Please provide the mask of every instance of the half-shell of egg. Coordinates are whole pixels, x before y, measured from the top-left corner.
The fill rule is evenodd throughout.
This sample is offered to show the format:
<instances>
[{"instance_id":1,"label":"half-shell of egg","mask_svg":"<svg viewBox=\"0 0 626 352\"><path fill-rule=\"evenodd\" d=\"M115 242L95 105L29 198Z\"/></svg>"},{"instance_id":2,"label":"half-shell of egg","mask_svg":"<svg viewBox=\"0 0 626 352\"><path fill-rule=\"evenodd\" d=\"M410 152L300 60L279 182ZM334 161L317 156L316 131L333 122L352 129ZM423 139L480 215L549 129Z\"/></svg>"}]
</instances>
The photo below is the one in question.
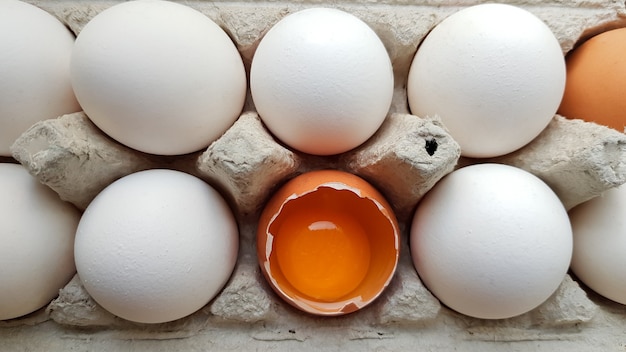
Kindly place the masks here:
<instances>
[{"instance_id":1,"label":"half-shell of egg","mask_svg":"<svg viewBox=\"0 0 626 352\"><path fill-rule=\"evenodd\" d=\"M365 307L380 295L391 280L396 269L399 255L399 227L390 205L378 191L364 180L352 174L335 170L319 170L302 174L289 181L274 194L262 212L257 232L257 253L261 270L274 291L286 301L298 309L312 314L329 316L347 314Z\"/></svg>"}]
</instances>

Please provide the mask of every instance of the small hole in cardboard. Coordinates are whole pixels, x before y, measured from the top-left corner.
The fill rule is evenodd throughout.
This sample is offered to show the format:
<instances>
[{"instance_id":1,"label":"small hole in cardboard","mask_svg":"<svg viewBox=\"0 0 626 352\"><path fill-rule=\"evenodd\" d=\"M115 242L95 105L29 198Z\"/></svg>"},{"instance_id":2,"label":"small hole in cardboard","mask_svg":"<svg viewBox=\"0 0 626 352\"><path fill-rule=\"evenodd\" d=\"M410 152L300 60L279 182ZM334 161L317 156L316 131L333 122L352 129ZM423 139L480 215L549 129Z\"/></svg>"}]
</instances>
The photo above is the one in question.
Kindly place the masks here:
<instances>
[{"instance_id":1,"label":"small hole in cardboard","mask_svg":"<svg viewBox=\"0 0 626 352\"><path fill-rule=\"evenodd\" d=\"M425 149L428 154L428 155L432 156L436 152L438 145L436 140L434 139L430 139L425 141Z\"/></svg>"}]
</instances>

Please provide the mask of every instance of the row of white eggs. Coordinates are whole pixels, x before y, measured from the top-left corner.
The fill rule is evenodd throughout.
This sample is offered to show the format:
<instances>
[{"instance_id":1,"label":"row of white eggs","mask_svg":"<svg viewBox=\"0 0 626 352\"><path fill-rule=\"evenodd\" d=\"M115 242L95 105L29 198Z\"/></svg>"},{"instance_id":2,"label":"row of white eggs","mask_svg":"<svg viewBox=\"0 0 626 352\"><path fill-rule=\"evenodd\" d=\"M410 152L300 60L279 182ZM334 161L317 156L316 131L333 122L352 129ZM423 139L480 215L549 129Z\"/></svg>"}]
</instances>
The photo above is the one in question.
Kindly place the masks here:
<instances>
[{"instance_id":1,"label":"row of white eggs","mask_svg":"<svg viewBox=\"0 0 626 352\"><path fill-rule=\"evenodd\" d=\"M241 57L228 35L208 17L190 7L166 1L142 0L118 4L103 11L86 24L74 42L72 34L52 16L33 6L13 0L3 0L0 21L4 33L20 27L19 35L4 38L2 45L11 55L3 58L4 78L0 84L2 95L0 115L5 125L1 137L0 155L9 156L11 143L34 122L82 109L101 130L119 142L142 152L165 155L187 154L206 147L230 127L242 110L247 91L246 72ZM545 128L557 109L563 95L565 80L565 64L559 43L546 25L529 12L510 5L488 4L464 9L444 20L424 40L415 57L408 79L409 104L414 114L419 116L440 115L465 156L486 157L505 154L526 145ZM309 154L330 155L345 152L362 144L378 130L390 108L394 87L393 68L384 44L370 27L355 16L336 9L315 8L297 12L282 19L265 34L254 55L250 71L250 90L255 106L268 129L280 140L292 148Z\"/></svg>"},{"instance_id":2,"label":"row of white eggs","mask_svg":"<svg viewBox=\"0 0 626 352\"><path fill-rule=\"evenodd\" d=\"M112 184L96 198L82 214L32 177L20 164L0 163L1 214L0 237L2 241L0 252L0 319L16 318L37 310L50 302L77 271L84 286L95 300L113 313L130 320L150 323L174 320L190 314L206 305L218 292L230 277L237 258L239 237L236 221L228 206L219 193L200 179L182 172L167 170L151 170L132 174Z\"/></svg>"},{"instance_id":3,"label":"row of white eggs","mask_svg":"<svg viewBox=\"0 0 626 352\"><path fill-rule=\"evenodd\" d=\"M90 21L72 47L77 58L72 84L82 106L97 125L119 141L137 149L135 142L166 149L183 147L187 140L217 138L239 114L245 93L245 72L235 48L222 31L205 17L184 6L160 1L138 1L113 7ZM421 204L413 221L412 250L417 270L428 287L447 305L463 313L477 317L500 318L521 314L541 303L556 289L567 269L571 252L571 234L564 209L548 188L520 170L498 167L494 173L484 166L464 168L443 179ZM130 177L103 192L83 216L76 240L76 262L87 290L106 308L127 319L148 322L168 321L187 315L207 303L223 285L234 267L237 245L236 224L219 196L193 177L165 171L152 171L148 181ZM291 147L311 154L334 154L356 147L375 132L389 108L394 79L385 49L370 29L350 15L334 10L315 8L289 16L269 31L257 50L251 72L251 88L257 109L272 132ZM563 88L563 59L557 42L540 21L515 7L495 5L470 8L459 14L474 11L512 11L515 18L536 28L547 40L530 42L560 60L531 57L518 53L509 57L496 40L486 41L505 55L490 55L486 66L466 65L479 54L474 45L453 47L450 41L467 32L468 19L458 15L443 23L425 40L415 60L421 62L409 77L409 98L412 111L432 101L466 114L467 106L489 120L456 126L454 120L444 121L468 156L498 155L520 147L539 133L556 111ZM70 275L67 246L60 250L64 265L47 264L38 267L67 269L62 279L25 266L6 273L6 281L18 280L20 284L2 286L7 291L0 292L1 320L23 315L45 304ZM189 41L210 44L196 34L211 31L228 48L198 53L197 44L187 46L160 21L165 8L170 20L180 12L195 30ZM36 242L53 249L40 239L9 238L5 257L8 264L20 263ZM194 138L187 125L188 116L204 118L208 110L217 112L231 111L228 124L192 122L192 131L212 131L213 137ZM192 194L205 194L190 207L159 203L142 193L157 194L165 190L174 191L163 196L193 199ZM530 114L544 119L536 124L510 120L502 127L495 121L531 106L538 109ZM586 256L579 266L593 268L586 261L604 259L610 266L597 269L610 273L591 277L614 277L618 259L604 254ZM623 297L602 287L614 287L624 280L608 280L592 287L608 297L624 303ZM34 81L16 79L13 83L24 82L23 92L45 85L41 77ZM160 214L147 219L133 212L158 205ZM27 106L37 105L29 101L0 116L23 116ZM200 149L209 139L184 151L142 150L160 154L178 154ZM154 43L128 35L146 33L162 33ZM529 77L524 65L544 67L538 77ZM319 15L325 21L340 17L338 27L319 25ZM512 78L502 62L519 63ZM0 3L10 9L26 6L10 0ZM210 80L198 73L219 66ZM73 88L60 89L59 80L53 79L54 91L69 93ZM330 28L317 36L307 37L312 28ZM193 235L188 242L172 237L172 233ZM303 71L296 68L301 61L318 68ZM43 222L29 220L22 224L49 227ZM139 25L136 18L143 18L156 27ZM488 151L472 151L473 146L488 145ZM20 285L37 285L47 283L47 290ZM74 108L78 107L70 94L66 100ZM3 122L3 132L13 129L10 123ZM89 241L81 241L81 232L89 233ZM121 26L124 15L132 28ZM501 91L510 84L515 93ZM139 56L137 43L146 44ZM602 251L590 245L577 248ZM212 230L218 239L206 238ZM463 56L462 63L448 60ZM478 88L471 82L487 82ZM145 15L153 8L155 18ZM328 82L335 82L329 95ZM7 219L21 219L21 213ZM481 25L490 25L482 16ZM30 198L22 193L17 199ZM30 298L29 304L17 303ZM489 79L480 79L486 71ZM456 116L452 109L446 116ZM450 87L462 88L456 93Z\"/></svg>"},{"instance_id":4,"label":"row of white eggs","mask_svg":"<svg viewBox=\"0 0 626 352\"><path fill-rule=\"evenodd\" d=\"M41 308L53 299L77 270L85 289L101 306L124 319L151 324L186 317L211 301L228 281L237 261L239 236L236 221L221 195L207 184L191 175L171 170L151 170L134 173L113 183L97 196L82 215L30 176L21 165L0 163L1 215L0 284L0 319L16 318ZM518 168L495 164L480 164L459 169L442 179L419 203L411 227L410 250L416 270L428 289L447 306L467 316L489 319L509 318L530 311L548 299L562 281L570 265L586 284L601 294L626 305L624 280L620 280L626 227L620 215L626 201L624 190L575 208L571 213L575 238L573 242L570 219L559 199L540 179ZM284 186L263 213L257 232L259 263L271 287L286 301L306 312L322 315L344 314L362 308L378 297L393 277L399 254L399 230L391 208L381 196L370 196L365 186L336 171L329 180L294 194L289 186L296 180L314 175L307 172ZM289 202L326 188L325 195L288 206ZM358 196L336 202L349 190ZM364 212L363 200L377 206ZM349 211L334 210L329 214L329 204ZM278 229L271 228L282 217Z\"/></svg>"}]
</instances>

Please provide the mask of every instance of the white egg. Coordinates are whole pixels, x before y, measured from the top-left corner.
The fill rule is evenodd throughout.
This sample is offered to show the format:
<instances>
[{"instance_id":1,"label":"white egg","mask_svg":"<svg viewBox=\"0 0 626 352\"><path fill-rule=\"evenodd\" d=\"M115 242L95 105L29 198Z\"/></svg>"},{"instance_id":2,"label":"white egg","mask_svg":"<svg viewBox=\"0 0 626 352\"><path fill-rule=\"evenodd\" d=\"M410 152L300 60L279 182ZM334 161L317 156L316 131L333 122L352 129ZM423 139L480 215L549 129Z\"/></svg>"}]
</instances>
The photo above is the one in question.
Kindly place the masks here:
<instances>
[{"instance_id":1,"label":"white egg","mask_svg":"<svg viewBox=\"0 0 626 352\"><path fill-rule=\"evenodd\" d=\"M567 213L559 199L547 185L530 173L510 166L495 164L483 164L465 167L451 173L441 180L420 202L413 219L411 231L411 252L414 264L426 287L440 300L450 308L468 316L489 319L499 319L513 317L529 311L538 306L551 296L561 283L568 269L572 252L572 233Z\"/></svg>"},{"instance_id":2,"label":"white egg","mask_svg":"<svg viewBox=\"0 0 626 352\"><path fill-rule=\"evenodd\" d=\"M27 3L15 0L0 0L0 83L0 156L11 156L10 147L17 138L36 122L81 110L75 97L70 82L69 65L74 36L62 23L50 14L39 8Z\"/></svg>"},{"instance_id":3,"label":"white egg","mask_svg":"<svg viewBox=\"0 0 626 352\"><path fill-rule=\"evenodd\" d=\"M25 315L43 307L58 295L58 291L72 278L76 271L74 264L73 249L74 237L80 214L76 208L60 199L57 194L37 181L20 164L0 163L0 247L0 320L15 318Z\"/></svg>"},{"instance_id":4,"label":"white egg","mask_svg":"<svg viewBox=\"0 0 626 352\"><path fill-rule=\"evenodd\" d=\"M252 63L250 77L251 92L256 108L267 127L276 137L289 146L306 153L320 155L329 155L341 153L359 146L375 133L384 120L390 107L393 91L393 75L391 63L385 47L374 31L366 24L355 16L339 10L326 8L312 8L289 15L273 26L262 39L255 53Z\"/></svg>"},{"instance_id":5,"label":"white egg","mask_svg":"<svg viewBox=\"0 0 626 352\"><path fill-rule=\"evenodd\" d=\"M593 290L603 296L619 303L626 304L626 243L626 185L605 192L602 196L595 198L576 207L569 211L574 235L574 247L571 268L578 278Z\"/></svg>"},{"instance_id":6,"label":"white egg","mask_svg":"<svg viewBox=\"0 0 626 352\"><path fill-rule=\"evenodd\" d=\"M530 12L514 6L502 4L482 4L463 9L446 18L429 33L418 49L411 66L407 84L409 103L412 113L421 117L439 115L453 138L460 144L463 156L471 157L493 157L511 152L527 144L545 128L556 112L563 96L565 84L565 63L560 45L548 26Z\"/></svg>"},{"instance_id":7,"label":"white egg","mask_svg":"<svg viewBox=\"0 0 626 352\"><path fill-rule=\"evenodd\" d=\"M208 17L189 7L172 2L153 0L139 0L118 4L105 10L89 21L77 37L71 60L71 74L72 84L79 102L90 119L109 136L130 147L148 153L166 155L184 154L202 149L221 136L234 122L242 110L246 92L246 76L241 57L228 35Z\"/></svg>"},{"instance_id":8,"label":"white egg","mask_svg":"<svg viewBox=\"0 0 626 352\"><path fill-rule=\"evenodd\" d=\"M217 191L198 178L178 171L157 169L138 172L119 179L103 190L88 207L80 220L75 241L75 258L78 274L86 290L100 305L115 315L131 321L146 323L157 323L175 320L191 314L206 305L222 288L232 273L238 253L238 232L235 220L227 204Z\"/></svg>"}]
</instances>

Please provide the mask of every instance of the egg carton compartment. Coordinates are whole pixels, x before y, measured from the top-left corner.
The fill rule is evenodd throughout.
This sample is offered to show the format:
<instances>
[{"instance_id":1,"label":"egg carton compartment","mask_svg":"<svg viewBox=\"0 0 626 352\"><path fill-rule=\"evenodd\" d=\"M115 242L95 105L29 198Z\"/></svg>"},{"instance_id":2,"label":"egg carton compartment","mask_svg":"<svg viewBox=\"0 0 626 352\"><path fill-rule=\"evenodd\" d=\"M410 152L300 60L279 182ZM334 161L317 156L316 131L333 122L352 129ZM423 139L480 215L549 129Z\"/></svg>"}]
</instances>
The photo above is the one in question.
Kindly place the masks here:
<instances>
[{"instance_id":1,"label":"egg carton compartment","mask_svg":"<svg viewBox=\"0 0 626 352\"><path fill-rule=\"evenodd\" d=\"M443 306L422 284L412 264L408 247L408 227L417 202L444 176L460 166L492 161L515 166L537 175L552 188L568 209L626 182L626 135L592 123L555 116L549 126L531 143L517 151L498 158L476 159L461 157L459 147L437 117L409 115L406 93L406 79L413 55L422 39L438 22L459 9L482 1L419 1L389 0L372 4L366 1L331 3L309 1L287 2L183 2L213 19L231 36L242 56L248 72L254 51L265 32L282 17L306 7L327 6L353 13L370 25L383 41L393 63L395 82L394 98L387 118L374 137L354 150L331 157L312 156L291 150L273 138L261 121L249 96L244 111L234 125L204 151L173 157L156 156L131 150L105 135L81 112L37 123L12 145L13 157L34 176L82 211L103 188L121 177L140 170L163 168L180 170L202 178L221 191L236 213L240 232L240 252L235 270L222 292L200 311L177 321L159 324L138 324L116 317L99 306L87 293L76 275L47 307L24 317L0 322L0 350L67 350L72 348L153 350L162 349L199 350L209 349L316 350L320 348L381 351L425 348L499 350L506 347L539 350L569 349L578 350L622 350L626 344L626 307L597 296L568 274L552 297L531 312L510 319L486 320L466 317ZM394 208L402 229L402 249L397 270L389 286L375 302L360 311L341 317L319 317L303 314L279 299L264 280L257 263L255 233L260 210L276 188L294 176L307 171L327 168L344 170L365 178L381 191ZM549 24L566 54L579 41L606 29L626 25L624 3L611 1L531 1L506 1L529 10ZM29 1L55 15L77 34L94 15L118 1Z\"/></svg>"}]
</instances>

